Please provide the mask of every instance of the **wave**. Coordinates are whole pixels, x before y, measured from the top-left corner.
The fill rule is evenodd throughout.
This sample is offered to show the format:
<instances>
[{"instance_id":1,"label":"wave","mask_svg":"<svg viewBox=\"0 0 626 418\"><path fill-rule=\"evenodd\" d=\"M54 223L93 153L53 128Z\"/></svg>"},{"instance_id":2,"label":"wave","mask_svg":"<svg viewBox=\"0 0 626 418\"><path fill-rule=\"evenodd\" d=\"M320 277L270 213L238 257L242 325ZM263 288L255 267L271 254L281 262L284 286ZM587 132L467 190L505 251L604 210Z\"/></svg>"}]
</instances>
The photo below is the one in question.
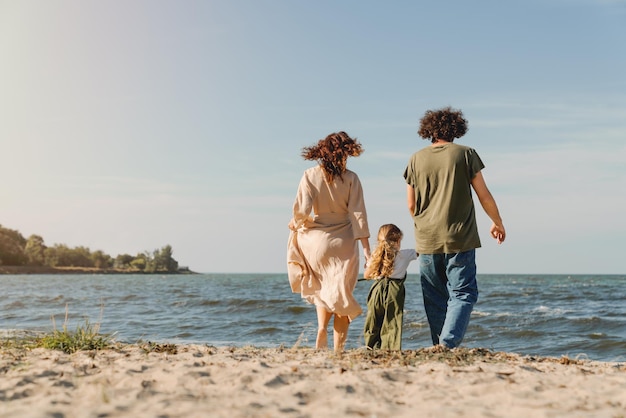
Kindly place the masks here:
<instances>
[{"instance_id":1,"label":"wave","mask_svg":"<svg viewBox=\"0 0 626 418\"><path fill-rule=\"evenodd\" d=\"M86 319L102 322L102 332L115 332L120 341L134 342L141 339L162 342L179 341L223 345L264 344L269 346L292 345L299 341L309 346L314 343L317 329L316 310L291 292L286 275L275 274L261 275L212 274L169 278L164 280L147 276L127 277L106 277L33 276L16 279L0 276L3 298L0 310L0 323L4 329L52 330L51 317L55 317L57 328L64 321L66 304L69 308L70 328ZM481 297L472 315L464 345L510 351L523 354L556 356L581 353L598 360L619 358L626 353L626 289L624 278L563 276L485 275L480 277ZM407 296L404 315L403 349L418 348L431 345L429 328L423 306L418 277L409 275L406 284ZM354 320L349 329L348 347L361 347L365 313ZM365 311L368 286L357 286L355 296Z\"/></svg>"}]
</instances>

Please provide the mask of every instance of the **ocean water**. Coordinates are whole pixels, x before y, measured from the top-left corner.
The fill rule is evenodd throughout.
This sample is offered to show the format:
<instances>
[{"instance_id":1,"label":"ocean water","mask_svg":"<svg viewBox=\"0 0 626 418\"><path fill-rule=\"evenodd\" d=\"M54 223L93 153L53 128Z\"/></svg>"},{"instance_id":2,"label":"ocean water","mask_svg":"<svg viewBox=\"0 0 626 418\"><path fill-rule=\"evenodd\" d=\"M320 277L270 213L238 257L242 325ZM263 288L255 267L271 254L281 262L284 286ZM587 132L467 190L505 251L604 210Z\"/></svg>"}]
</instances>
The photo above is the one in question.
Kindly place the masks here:
<instances>
[{"instance_id":1,"label":"ocean water","mask_svg":"<svg viewBox=\"0 0 626 418\"><path fill-rule=\"evenodd\" d=\"M141 341L208 344L218 346L246 346L269 347L314 346L316 331L316 309L291 292L286 274L201 274L193 275L0 275L0 330L49 331L63 326L67 310L67 327L71 330L86 323L99 324L101 333L115 334L115 340L129 343ZM626 362L626 275L478 275L480 294L463 345L519 353L524 355L581 358L602 361ZM405 284L407 297L405 304L403 349L416 349L432 345L423 306L418 276L409 275ZM363 347L362 331L364 315L353 321L349 330L347 348ZM354 293L364 309L370 282L360 281Z\"/></svg>"}]
</instances>

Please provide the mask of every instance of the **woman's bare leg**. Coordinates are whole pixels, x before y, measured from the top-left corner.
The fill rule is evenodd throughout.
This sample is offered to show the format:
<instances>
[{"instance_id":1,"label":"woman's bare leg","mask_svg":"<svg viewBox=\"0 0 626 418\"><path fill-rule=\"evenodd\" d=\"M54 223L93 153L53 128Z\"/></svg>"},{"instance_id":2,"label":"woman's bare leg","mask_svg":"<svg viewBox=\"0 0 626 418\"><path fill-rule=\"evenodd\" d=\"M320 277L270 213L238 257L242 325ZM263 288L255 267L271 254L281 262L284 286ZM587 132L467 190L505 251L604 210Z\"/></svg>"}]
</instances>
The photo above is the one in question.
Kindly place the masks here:
<instances>
[{"instance_id":1,"label":"woman's bare leg","mask_svg":"<svg viewBox=\"0 0 626 418\"><path fill-rule=\"evenodd\" d=\"M335 314L333 329L334 329L334 349L335 353L341 353L344 349L347 337L350 320L348 316L340 316Z\"/></svg>"},{"instance_id":2,"label":"woman's bare leg","mask_svg":"<svg viewBox=\"0 0 626 418\"><path fill-rule=\"evenodd\" d=\"M316 306L318 325L317 335L316 342L316 349L328 349L328 344L327 331L328 325L333 314L322 307Z\"/></svg>"}]
</instances>

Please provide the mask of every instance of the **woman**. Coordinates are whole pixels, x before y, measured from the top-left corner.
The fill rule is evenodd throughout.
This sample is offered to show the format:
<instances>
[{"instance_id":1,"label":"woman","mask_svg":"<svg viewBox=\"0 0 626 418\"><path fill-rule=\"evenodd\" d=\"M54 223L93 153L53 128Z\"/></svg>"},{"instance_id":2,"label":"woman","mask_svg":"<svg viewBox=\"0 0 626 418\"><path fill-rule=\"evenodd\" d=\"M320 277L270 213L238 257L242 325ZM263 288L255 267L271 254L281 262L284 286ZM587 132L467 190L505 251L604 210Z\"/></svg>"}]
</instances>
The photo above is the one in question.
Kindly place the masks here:
<instances>
[{"instance_id":1,"label":"woman","mask_svg":"<svg viewBox=\"0 0 626 418\"><path fill-rule=\"evenodd\" d=\"M366 260L370 257L368 224L361 183L357 175L345 167L348 156L359 156L363 151L360 143L343 132L329 134L314 146L303 148L302 155L303 159L317 161L319 165L306 170L301 179L293 208L293 217L289 223L291 230L288 247L288 271L291 288L294 293L300 293L303 299L316 306L318 325L316 341L316 349L328 348L327 327L333 315L334 352L341 352L345 344L350 322L363 312L353 295L359 268L359 253L357 241L361 242Z\"/></svg>"}]
</instances>

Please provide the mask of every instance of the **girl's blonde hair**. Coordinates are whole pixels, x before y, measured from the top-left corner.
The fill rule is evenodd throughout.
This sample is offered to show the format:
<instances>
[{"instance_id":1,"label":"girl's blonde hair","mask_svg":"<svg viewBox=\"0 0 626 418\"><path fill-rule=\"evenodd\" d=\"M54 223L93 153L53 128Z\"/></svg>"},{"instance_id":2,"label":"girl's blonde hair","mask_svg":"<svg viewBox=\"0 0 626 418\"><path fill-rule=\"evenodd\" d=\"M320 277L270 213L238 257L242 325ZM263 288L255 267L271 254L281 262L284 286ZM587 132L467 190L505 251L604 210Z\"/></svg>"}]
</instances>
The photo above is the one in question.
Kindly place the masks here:
<instances>
[{"instance_id":1,"label":"girl's blonde hair","mask_svg":"<svg viewBox=\"0 0 626 418\"><path fill-rule=\"evenodd\" d=\"M381 277L388 277L393 273L394 267L394 262L399 249L399 244L402 239L403 235L402 231L396 226L392 224L385 224L380 227L377 238L377 246L373 252L364 273L364 278L371 279Z\"/></svg>"}]
</instances>

